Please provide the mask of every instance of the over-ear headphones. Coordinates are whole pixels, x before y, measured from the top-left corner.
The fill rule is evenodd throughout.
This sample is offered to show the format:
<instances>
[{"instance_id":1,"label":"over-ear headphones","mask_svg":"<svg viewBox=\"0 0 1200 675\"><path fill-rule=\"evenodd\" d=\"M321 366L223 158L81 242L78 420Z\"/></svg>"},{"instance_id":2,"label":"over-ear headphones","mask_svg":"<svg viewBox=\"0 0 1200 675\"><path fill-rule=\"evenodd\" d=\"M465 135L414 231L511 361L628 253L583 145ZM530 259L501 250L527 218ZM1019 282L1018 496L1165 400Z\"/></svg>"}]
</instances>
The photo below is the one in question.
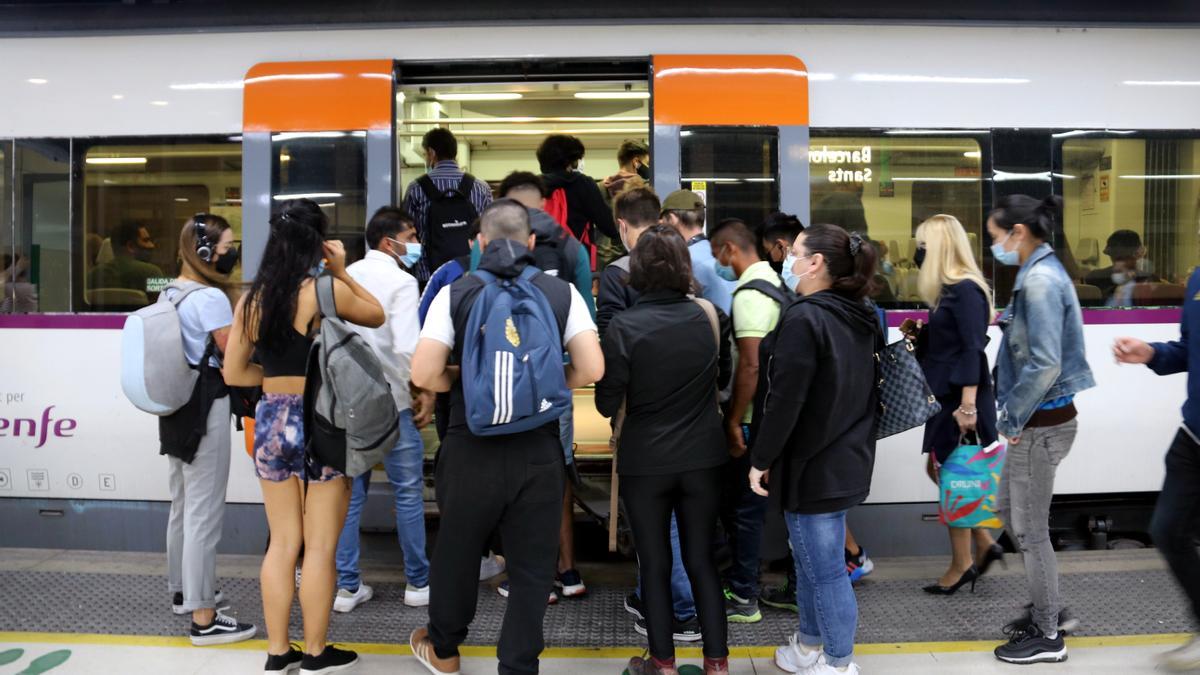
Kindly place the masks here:
<instances>
[{"instance_id":1,"label":"over-ear headphones","mask_svg":"<svg viewBox=\"0 0 1200 675\"><path fill-rule=\"evenodd\" d=\"M215 247L206 234L206 221L209 215L205 213L198 213L193 217L193 221L195 229L196 247L196 251L197 255L203 262L208 263L212 262Z\"/></svg>"}]
</instances>

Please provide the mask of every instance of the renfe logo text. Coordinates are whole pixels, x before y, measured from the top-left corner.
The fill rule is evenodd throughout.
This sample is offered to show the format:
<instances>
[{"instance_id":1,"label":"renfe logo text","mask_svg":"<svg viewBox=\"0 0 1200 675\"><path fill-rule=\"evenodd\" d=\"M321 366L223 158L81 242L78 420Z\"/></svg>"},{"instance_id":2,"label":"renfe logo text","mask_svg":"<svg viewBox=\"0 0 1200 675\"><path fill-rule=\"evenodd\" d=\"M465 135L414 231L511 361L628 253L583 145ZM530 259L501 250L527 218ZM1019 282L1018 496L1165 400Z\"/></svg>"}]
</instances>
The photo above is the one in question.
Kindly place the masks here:
<instances>
[{"instance_id":1,"label":"renfe logo text","mask_svg":"<svg viewBox=\"0 0 1200 675\"><path fill-rule=\"evenodd\" d=\"M78 421L70 418L52 419L51 412L55 406L51 405L43 410L40 420L29 418L10 418L0 417L0 437L19 437L23 436L39 439L35 448L41 448L46 442L49 436L64 438L72 437Z\"/></svg>"}]
</instances>

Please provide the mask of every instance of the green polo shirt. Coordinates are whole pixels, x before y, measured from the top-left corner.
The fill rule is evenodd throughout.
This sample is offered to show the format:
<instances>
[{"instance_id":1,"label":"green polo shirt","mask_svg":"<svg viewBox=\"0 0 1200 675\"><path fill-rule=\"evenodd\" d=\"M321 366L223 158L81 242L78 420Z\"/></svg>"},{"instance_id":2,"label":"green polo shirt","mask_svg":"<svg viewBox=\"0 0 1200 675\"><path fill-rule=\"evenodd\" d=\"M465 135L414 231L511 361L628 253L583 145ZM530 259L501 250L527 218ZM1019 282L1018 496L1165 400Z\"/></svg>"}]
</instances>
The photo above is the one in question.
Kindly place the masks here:
<instances>
[{"instance_id":1,"label":"green polo shirt","mask_svg":"<svg viewBox=\"0 0 1200 675\"><path fill-rule=\"evenodd\" d=\"M735 338L763 338L776 327L780 317L780 306L775 300L760 292L750 290L743 292L735 292L733 299L732 310L734 324L733 329ZM752 279L762 279L775 286L781 285L781 278L766 261L760 261L747 268L739 278L735 287L739 288ZM743 424L750 423L752 410L749 406L743 419Z\"/></svg>"}]
</instances>

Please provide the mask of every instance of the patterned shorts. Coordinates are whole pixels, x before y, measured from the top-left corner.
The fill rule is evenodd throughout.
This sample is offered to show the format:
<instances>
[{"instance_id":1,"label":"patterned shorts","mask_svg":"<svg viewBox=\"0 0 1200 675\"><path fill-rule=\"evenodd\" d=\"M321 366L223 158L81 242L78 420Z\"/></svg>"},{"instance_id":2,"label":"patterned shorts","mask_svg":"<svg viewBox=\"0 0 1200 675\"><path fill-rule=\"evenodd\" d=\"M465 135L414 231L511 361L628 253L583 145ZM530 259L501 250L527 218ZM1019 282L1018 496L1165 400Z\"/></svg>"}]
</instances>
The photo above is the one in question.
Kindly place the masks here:
<instances>
[{"instance_id":1,"label":"patterned shorts","mask_svg":"<svg viewBox=\"0 0 1200 675\"><path fill-rule=\"evenodd\" d=\"M264 393L256 408L254 454L256 475L261 479L276 482L285 481L294 476L303 480L305 473L305 439L303 417L303 395ZM317 475L310 481L323 482L345 475L332 468L316 464Z\"/></svg>"}]
</instances>

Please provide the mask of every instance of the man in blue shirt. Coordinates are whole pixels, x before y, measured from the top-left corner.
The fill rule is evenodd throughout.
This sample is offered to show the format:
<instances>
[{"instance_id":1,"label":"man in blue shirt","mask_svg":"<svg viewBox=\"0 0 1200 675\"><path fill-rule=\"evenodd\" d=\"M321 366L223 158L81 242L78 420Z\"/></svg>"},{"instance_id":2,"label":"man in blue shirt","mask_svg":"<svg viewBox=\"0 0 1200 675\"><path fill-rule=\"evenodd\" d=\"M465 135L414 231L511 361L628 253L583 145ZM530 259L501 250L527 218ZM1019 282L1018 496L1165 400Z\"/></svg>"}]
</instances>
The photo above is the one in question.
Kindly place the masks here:
<instances>
[{"instance_id":1,"label":"man in blue shirt","mask_svg":"<svg viewBox=\"0 0 1200 675\"><path fill-rule=\"evenodd\" d=\"M697 193L686 190L678 190L670 194L663 202L660 223L677 229L687 243L692 265L693 276L699 285L696 295L707 299L728 315L732 304L732 294L736 284L736 278L722 278L718 274L710 245L705 235L705 203Z\"/></svg>"},{"instance_id":2,"label":"man in blue shirt","mask_svg":"<svg viewBox=\"0 0 1200 675\"><path fill-rule=\"evenodd\" d=\"M1112 350L1118 363L1145 364L1158 375L1188 372L1187 397L1182 409L1183 420L1166 455L1166 473L1151 523L1151 533L1155 543L1191 602L1194 615L1200 619L1200 558L1195 543L1200 532L1200 453L1200 305L1200 269L1189 278L1182 314L1179 339L1171 342L1150 343L1131 337L1118 337ZM1200 668L1200 635L1185 645L1164 655L1163 662L1169 669L1179 671ZM1198 367L1195 374L1190 367L1194 364Z\"/></svg>"}]
</instances>

